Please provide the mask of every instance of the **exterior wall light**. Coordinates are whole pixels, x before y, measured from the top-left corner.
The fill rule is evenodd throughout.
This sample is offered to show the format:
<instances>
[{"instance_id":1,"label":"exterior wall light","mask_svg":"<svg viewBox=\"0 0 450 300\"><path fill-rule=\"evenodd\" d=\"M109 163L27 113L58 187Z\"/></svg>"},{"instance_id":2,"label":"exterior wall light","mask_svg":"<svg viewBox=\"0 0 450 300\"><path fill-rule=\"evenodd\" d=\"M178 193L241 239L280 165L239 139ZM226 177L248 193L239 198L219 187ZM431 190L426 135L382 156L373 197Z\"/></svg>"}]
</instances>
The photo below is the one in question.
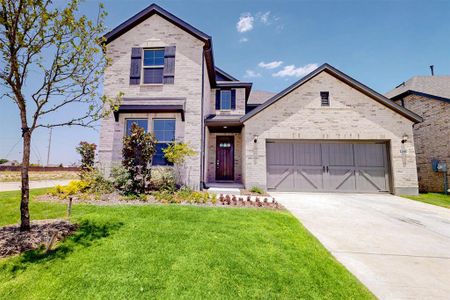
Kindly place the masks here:
<instances>
[{"instance_id":1,"label":"exterior wall light","mask_svg":"<svg viewBox=\"0 0 450 300\"><path fill-rule=\"evenodd\" d=\"M402 144L406 143L408 140L408 135L404 134L401 141Z\"/></svg>"},{"instance_id":2,"label":"exterior wall light","mask_svg":"<svg viewBox=\"0 0 450 300\"><path fill-rule=\"evenodd\" d=\"M257 143L258 136L256 135L254 135L254 143Z\"/></svg>"}]
</instances>

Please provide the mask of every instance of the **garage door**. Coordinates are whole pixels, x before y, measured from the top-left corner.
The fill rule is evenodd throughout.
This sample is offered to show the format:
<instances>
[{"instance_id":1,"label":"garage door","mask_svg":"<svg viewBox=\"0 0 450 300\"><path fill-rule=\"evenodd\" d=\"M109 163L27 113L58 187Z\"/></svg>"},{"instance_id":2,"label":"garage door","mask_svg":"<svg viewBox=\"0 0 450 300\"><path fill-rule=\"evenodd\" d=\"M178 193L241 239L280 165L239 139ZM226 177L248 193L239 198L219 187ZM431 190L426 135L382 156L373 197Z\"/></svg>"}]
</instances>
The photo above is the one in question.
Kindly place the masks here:
<instances>
[{"instance_id":1,"label":"garage door","mask_svg":"<svg viewBox=\"0 0 450 300\"><path fill-rule=\"evenodd\" d=\"M286 191L320 191L363 192L385 192L389 191L386 143L313 143L291 142L267 142L267 184L269 190Z\"/></svg>"}]
</instances>

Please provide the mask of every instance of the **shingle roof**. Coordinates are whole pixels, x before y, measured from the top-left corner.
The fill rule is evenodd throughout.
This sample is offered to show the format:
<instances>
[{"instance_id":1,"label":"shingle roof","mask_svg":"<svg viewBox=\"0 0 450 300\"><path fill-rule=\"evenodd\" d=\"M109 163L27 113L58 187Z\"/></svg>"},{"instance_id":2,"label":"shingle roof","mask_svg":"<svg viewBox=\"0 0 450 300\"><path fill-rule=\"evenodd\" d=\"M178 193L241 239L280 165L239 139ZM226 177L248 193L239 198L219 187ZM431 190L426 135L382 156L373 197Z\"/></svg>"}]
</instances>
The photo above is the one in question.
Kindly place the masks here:
<instances>
[{"instance_id":1,"label":"shingle roof","mask_svg":"<svg viewBox=\"0 0 450 300\"><path fill-rule=\"evenodd\" d=\"M251 105L254 104L261 104L275 95L277 93L266 91L256 90L252 90L249 96L249 100L248 98L247 104Z\"/></svg>"},{"instance_id":2,"label":"shingle roof","mask_svg":"<svg viewBox=\"0 0 450 300\"><path fill-rule=\"evenodd\" d=\"M450 100L450 76L416 76L403 83L398 86L386 94L385 96L392 99L400 96L406 93L419 93L431 95L437 97L444 98Z\"/></svg>"}]
</instances>

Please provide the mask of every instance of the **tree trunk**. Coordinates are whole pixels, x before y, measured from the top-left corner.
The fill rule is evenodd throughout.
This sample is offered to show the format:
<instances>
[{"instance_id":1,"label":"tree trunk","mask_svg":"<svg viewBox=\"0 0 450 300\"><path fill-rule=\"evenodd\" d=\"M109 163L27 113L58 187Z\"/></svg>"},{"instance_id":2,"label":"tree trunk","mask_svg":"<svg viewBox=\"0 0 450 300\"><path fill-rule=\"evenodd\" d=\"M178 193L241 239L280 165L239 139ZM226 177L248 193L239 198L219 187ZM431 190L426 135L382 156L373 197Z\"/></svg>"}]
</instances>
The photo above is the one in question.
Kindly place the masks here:
<instances>
[{"instance_id":1,"label":"tree trunk","mask_svg":"<svg viewBox=\"0 0 450 300\"><path fill-rule=\"evenodd\" d=\"M28 175L29 167L30 156L31 144L31 132L28 127L23 132L23 155L21 173L22 182L21 193L21 203L20 207L21 215L21 222L20 231L29 231L30 229L29 201L29 173Z\"/></svg>"}]
</instances>

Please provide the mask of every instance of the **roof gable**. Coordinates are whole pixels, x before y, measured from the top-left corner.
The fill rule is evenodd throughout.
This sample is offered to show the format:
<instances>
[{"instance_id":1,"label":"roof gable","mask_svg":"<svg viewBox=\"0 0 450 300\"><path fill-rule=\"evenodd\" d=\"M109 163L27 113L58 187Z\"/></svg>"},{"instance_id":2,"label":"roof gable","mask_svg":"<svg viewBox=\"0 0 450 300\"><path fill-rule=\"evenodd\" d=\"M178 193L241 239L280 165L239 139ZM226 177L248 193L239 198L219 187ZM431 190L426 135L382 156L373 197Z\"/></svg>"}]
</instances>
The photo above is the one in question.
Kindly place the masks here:
<instances>
[{"instance_id":1,"label":"roof gable","mask_svg":"<svg viewBox=\"0 0 450 300\"><path fill-rule=\"evenodd\" d=\"M407 81L402 83L396 87L392 90L385 94L385 96L391 99L396 100L404 97L410 94L414 94L423 96L434 99L439 100L446 102L450 102L450 76L415 76Z\"/></svg>"},{"instance_id":2,"label":"roof gable","mask_svg":"<svg viewBox=\"0 0 450 300\"><path fill-rule=\"evenodd\" d=\"M146 8L127 20L122 23L116 27L106 34L104 36L106 45L111 42L153 15L157 14L168 21L192 35L205 43L208 47L211 41L211 37L203 32L199 30L167 11L162 8L156 4L152 4Z\"/></svg>"},{"instance_id":3,"label":"roof gable","mask_svg":"<svg viewBox=\"0 0 450 300\"><path fill-rule=\"evenodd\" d=\"M293 84L271 98L241 118L241 121L244 122L279 100L322 72L326 72L366 95L407 118L415 122L415 123L422 122L422 118L418 115L407 109L399 105L387 98L366 86L340 71L330 65L325 63Z\"/></svg>"}]
</instances>

